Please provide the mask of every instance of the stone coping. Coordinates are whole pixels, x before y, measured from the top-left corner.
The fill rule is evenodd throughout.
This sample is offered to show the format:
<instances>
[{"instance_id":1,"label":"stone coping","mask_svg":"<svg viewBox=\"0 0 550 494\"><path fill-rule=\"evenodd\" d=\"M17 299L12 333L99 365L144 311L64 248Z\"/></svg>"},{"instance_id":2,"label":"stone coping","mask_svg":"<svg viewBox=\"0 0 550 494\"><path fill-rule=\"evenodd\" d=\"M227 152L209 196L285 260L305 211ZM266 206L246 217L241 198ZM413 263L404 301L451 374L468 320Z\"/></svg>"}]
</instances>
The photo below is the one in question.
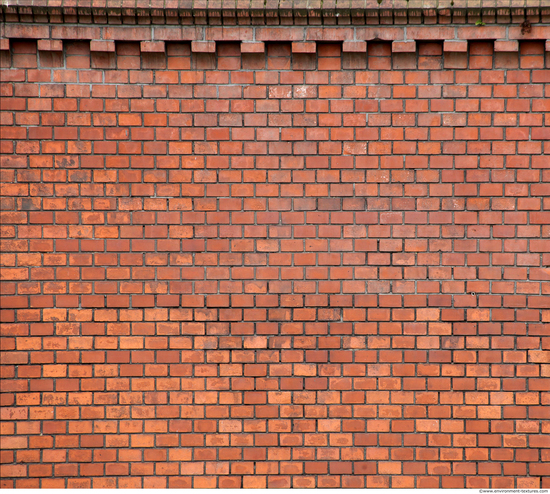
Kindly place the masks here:
<instances>
[{"instance_id":1,"label":"stone coping","mask_svg":"<svg viewBox=\"0 0 550 494\"><path fill-rule=\"evenodd\" d=\"M100 23L144 24L221 25L334 25L392 24L497 24L520 23L527 19L531 22L550 23L550 0L0 0L0 14L3 22Z\"/></svg>"},{"instance_id":2,"label":"stone coping","mask_svg":"<svg viewBox=\"0 0 550 494\"><path fill-rule=\"evenodd\" d=\"M385 9L400 10L425 9L448 9L452 10L463 9L537 8L550 7L550 0L228 0L1 0L0 5L37 8L91 8L124 9L130 8L143 9L164 9L189 10L196 14L203 10L214 11L248 10L261 11L265 13L271 11L288 12L295 14L307 14L312 11L327 12L332 11L346 14L353 10L358 11L381 10Z\"/></svg>"}]
</instances>

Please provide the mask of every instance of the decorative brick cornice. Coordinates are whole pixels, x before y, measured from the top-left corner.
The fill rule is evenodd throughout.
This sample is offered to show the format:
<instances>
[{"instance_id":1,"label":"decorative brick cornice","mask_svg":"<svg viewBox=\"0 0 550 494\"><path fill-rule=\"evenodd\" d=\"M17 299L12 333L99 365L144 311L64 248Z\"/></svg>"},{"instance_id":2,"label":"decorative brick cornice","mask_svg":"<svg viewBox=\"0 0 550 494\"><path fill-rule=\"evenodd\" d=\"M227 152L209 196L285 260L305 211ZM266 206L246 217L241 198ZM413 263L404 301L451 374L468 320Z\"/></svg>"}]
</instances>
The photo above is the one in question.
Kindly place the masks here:
<instances>
[{"instance_id":1,"label":"decorative brick cornice","mask_svg":"<svg viewBox=\"0 0 550 494\"><path fill-rule=\"evenodd\" d=\"M140 42L140 50L144 53L165 53L165 43L178 42L189 42L193 53L215 53L217 42L240 42L242 53L263 53L268 42L283 42L292 43L292 52L296 54L316 54L316 43L334 42L343 44L342 48L344 53L365 53L370 43L379 41L392 42L392 53L415 53L418 42L444 41L443 52L467 52L468 42L484 40L494 42L494 51L499 52L518 52L519 42L533 40L546 41L546 51L550 51L550 26L532 26L528 34L519 26L484 26L480 27L462 26L429 27L425 26L387 27L382 30L374 26L340 27L243 27L231 26L225 27L203 26L114 26L46 25L10 23L0 26L2 41L0 51L9 51L10 40L38 40L38 51L62 51L62 42L75 40L88 41L92 52L115 52L115 42L130 41Z\"/></svg>"},{"instance_id":2,"label":"decorative brick cornice","mask_svg":"<svg viewBox=\"0 0 550 494\"><path fill-rule=\"evenodd\" d=\"M490 24L520 23L528 20L533 23L550 21L550 0L380 0L286 0L1 0L1 21L10 22L109 24L243 25L348 25L393 24L401 25L414 24L469 24L479 22Z\"/></svg>"}]
</instances>

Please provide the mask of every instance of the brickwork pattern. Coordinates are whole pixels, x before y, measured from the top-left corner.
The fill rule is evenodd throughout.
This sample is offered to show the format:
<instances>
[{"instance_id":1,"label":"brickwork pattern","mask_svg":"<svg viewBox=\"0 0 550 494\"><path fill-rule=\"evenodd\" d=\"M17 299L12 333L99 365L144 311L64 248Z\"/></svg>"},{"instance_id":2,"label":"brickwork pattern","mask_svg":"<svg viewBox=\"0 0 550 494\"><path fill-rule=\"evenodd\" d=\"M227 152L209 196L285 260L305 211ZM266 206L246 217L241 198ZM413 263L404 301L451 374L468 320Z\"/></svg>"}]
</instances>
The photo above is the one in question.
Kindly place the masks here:
<instances>
[{"instance_id":1,"label":"brickwork pattern","mask_svg":"<svg viewBox=\"0 0 550 494\"><path fill-rule=\"evenodd\" d=\"M462 41L450 48L443 41L369 42L344 52L342 42L312 44L268 41L246 53L239 42L129 41L12 39L2 47L1 162L1 345L1 487L254 487L549 488L550 378L550 57L544 40L520 40L505 45L483 40Z\"/></svg>"}]
</instances>

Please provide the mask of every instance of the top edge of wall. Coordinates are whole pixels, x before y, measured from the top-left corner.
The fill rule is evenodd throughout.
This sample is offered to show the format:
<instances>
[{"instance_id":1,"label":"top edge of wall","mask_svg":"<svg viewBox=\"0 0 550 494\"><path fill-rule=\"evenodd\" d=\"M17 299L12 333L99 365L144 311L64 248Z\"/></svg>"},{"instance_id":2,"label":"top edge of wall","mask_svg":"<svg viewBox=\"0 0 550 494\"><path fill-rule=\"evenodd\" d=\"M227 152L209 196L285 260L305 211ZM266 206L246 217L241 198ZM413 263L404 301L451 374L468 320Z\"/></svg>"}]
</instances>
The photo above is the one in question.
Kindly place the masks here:
<instances>
[{"instance_id":1,"label":"top edge of wall","mask_svg":"<svg viewBox=\"0 0 550 494\"><path fill-rule=\"evenodd\" d=\"M536 21L548 22L550 18L550 0L0 0L0 14L5 22L51 22L90 23L89 17L153 18L157 23L178 24L239 24L246 20L254 24L318 25L367 24L430 24L467 23L479 21L499 24L512 22L531 17Z\"/></svg>"}]
</instances>

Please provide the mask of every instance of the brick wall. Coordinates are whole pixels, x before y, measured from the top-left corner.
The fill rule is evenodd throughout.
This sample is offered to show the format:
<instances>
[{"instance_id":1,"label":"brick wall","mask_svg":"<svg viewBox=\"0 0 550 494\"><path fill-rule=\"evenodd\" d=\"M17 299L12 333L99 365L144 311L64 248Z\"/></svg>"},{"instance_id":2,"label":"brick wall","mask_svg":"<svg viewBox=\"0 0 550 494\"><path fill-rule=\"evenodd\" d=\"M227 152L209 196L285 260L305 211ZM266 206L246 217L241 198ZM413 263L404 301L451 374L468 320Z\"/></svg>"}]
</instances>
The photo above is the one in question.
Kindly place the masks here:
<instances>
[{"instance_id":1,"label":"brick wall","mask_svg":"<svg viewBox=\"0 0 550 494\"><path fill-rule=\"evenodd\" d=\"M363 11L335 28L307 27L299 15L277 19L288 26L200 27L200 16L179 19L180 25L150 13L160 26L96 26L86 26L86 13L5 9L1 44L1 176L2 382L1 487L256 487L549 488L550 378L550 30L543 10L527 12L534 26L519 25L517 11L508 12L509 27L494 13L482 11L488 26L459 26L460 9L425 26L389 26L354 26L375 19Z\"/></svg>"}]
</instances>

